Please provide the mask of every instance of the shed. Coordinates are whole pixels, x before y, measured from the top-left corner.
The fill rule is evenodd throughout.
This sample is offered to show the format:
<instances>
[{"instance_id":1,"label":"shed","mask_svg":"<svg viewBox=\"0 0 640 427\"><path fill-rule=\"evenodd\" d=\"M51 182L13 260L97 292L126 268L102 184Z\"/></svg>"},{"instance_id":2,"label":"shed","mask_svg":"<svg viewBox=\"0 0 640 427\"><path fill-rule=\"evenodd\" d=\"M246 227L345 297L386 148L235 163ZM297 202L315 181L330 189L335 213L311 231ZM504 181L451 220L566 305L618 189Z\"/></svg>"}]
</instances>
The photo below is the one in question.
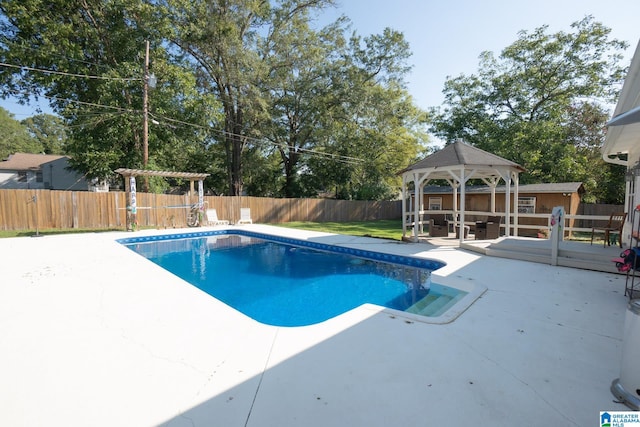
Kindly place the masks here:
<instances>
[{"instance_id":1,"label":"shed","mask_svg":"<svg viewBox=\"0 0 640 427\"><path fill-rule=\"evenodd\" d=\"M580 215L581 198L585 191L582 182L566 182L564 183L545 183L520 185L517 199L512 198L511 203L516 207L519 214L550 214L554 206L563 206L567 215ZM423 189L423 196L426 210L452 210L454 204L450 186L427 185ZM491 187L484 185L466 186L465 205L468 211L478 211L487 212L491 211ZM546 226L546 220L535 218L526 219L526 224ZM505 211L505 204L504 199L499 197L496 201L496 211ZM495 194L505 194L506 187L502 185L496 187ZM467 221L485 220L479 216L469 215ZM576 226L576 220L572 218L568 224L571 229Z\"/></svg>"}]
</instances>

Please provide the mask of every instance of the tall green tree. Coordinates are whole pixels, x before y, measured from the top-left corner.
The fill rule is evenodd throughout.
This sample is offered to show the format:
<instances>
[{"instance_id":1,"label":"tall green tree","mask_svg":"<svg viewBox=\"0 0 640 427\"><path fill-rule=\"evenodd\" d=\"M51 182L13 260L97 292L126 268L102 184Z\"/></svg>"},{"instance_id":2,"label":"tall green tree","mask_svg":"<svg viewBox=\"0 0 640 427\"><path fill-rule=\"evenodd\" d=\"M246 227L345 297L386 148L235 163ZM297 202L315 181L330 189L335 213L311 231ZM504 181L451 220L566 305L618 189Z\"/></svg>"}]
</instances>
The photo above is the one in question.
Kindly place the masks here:
<instances>
[{"instance_id":1,"label":"tall green tree","mask_svg":"<svg viewBox=\"0 0 640 427\"><path fill-rule=\"evenodd\" d=\"M426 113L417 108L406 90L394 85L387 86L373 85L358 93L360 101L359 105L353 104L349 109L350 120L339 121L328 127L327 137L318 148L330 156L314 157L309 162L312 175L308 185L315 184L317 189L333 192L337 198L349 199L379 200L396 198L399 192L400 178L397 173L411 161L416 159L420 151L428 142L426 123Z\"/></svg>"},{"instance_id":2,"label":"tall green tree","mask_svg":"<svg viewBox=\"0 0 640 427\"><path fill-rule=\"evenodd\" d=\"M262 138L258 125L268 118L265 88L268 84L269 69L268 64L272 51L263 48L270 45L267 40L277 38L287 22L316 9L332 4L332 0L279 0L273 5L267 1L227 0L166 0L167 9L171 10L175 30L172 40L190 58L199 78L199 85L205 90L215 94L222 105L224 124L220 138L227 158L229 190L230 194L239 195L243 193L243 152L254 138Z\"/></svg>"},{"instance_id":3,"label":"tall green tree","mask_svg":"<svg viewBox=\"0 0 640 427\"><path fill-rule=\"evenodd\" d=\"M359 199L387 199L397 197L400 179L395 173L407 164L408 159L414 159L420 149L428 140L425 126L426 114L418 109L405 89L404 78L409 68L405 63L410 56L409 46L401 33L386 28L383 33L363 38L354 34L349 40L347 54L339 55L342 59L333 64L331 89L328 93L328 105L333 105L329 114L323 116L323 126L327 131L317 148L334 157L315 158L311 163L315 181L327 190L332 190L338 198ZM334 158L343 159L343 164L338 167L332 165Z\"/></svg>"},{"instance_id":4,"label":"tall green tree","mask_svg":"<svg viewBox=\"0 0 640 427\"><path fill-rule=\"evenodd\" d=\"M589 16L571 25L572 32L547 33L547 25L530 32L520 31L518 40L503 50L498 58L488 51L481 54L478 74L448 79L444 87L445 101L444 106L433 111L432 131L447 142L462 139L478 147L523 165L529 172L521 177L523 182L584 181L589 194L598 194L597 186L606 185L606 175L591 175L599 169L606 170L610 169L596 154L594 148L602 143L604 136L603 131L607 116L600 106L613 104L626 69L621 65L622 53L628 44L610 37L610 30Z\"/></svg>"},{"instance_id":5,"label":"tall green tree","mask_svg":"<svg viewBox=\"0 0 640 427\"><path fill-rule=\"evenodd\" d=\"M334 57L340 46L344 44L343 31L339 24L335 24L318 31L313 30L309 25L308 17L304 15L282 23L282 30L265 41L264 50L270 51L268 84L266 94L270 114L266 119L264 125L264 136L273 146L280 158L281 170L284 176L279 193L286 197L299 197L307 194L300 181L301 175L300 170L304 168L304 158L314 151L323 130L322 125L323 117L330 114L333 107L327 95L331 88L332 77L330 73L331 63L327 60Z\"/></svg>"},{"instance_id":6,"label":"tall green tree","mask_svg":"<svg viewBox=\"0 0 640 427\"><path fill-rule=\"evenodd\" d=\"M311 30L312 13L332 5L334 0L163 0L149 3L136 0L75 1L71 0L5 0L0 3L0 60L7 64L0 74L1 95L47 97L68 129L64 150L72 156L73 166L89 177L106 178L118 167L139 168L144 166L143 93L147 79L144 48L147 39L151 43L150 69L159 84L149 91L148 168L210 172L207 186L216 193L243 194L245 179L251 193L294 196L311 195L326 187L336 187L340 198L391 197L397 178L394 173L414 153L425 135L419 128L424 115L413 107L403 83L409 50L402 34L391 30L365 38L349 36L342 20L319 31Z\"/></svg>"},{"instance_id":7,"label":"tall green tree","mask_svg":"<svg viewBox=\"0 0 640 427\"><path fill-rule=\"evenodd\" d=\"M205 155L209 134L207 130L217 117L217 105L211 96L197 91L196 78L186 64L175 59L167 49L163 34L170 28L165 11L155 3L141 2L137 0L76 1L68 0L8 0L0 2L0 59L16 67L4 69L0 81L4 95L47 97L57 114L63 118L69 129L65 150L72 155L72 163L89 177L106 178L118 167L143 168L143 91L145 75L145 40L151 40L151 68L159 84L149 96L150 123L148 136L150 163L161 168L184 170L193 160L193 154Z\"/></svg>"},{"instance_id":8,"label":"tall green tree","mask_svg":"<svg viewBox=\"0 0 640 427\"><path fill-rule=\"evenodd\" d=\"M43 145L36 139L30 135L28 130L25 126L15 119L13 115L0 106L0 161L5 160L9 155L17 152L30 153L39 153L43 152Z\"/></svg>"},{"instance_id":9,"label":"tall green tree","mask_svg":"<svg viewBox=\"0 0 640 427\"><path fill-rule=\"evenodd\" d=\"M21 121L22 125L26 127L29 133L43 148L44 154L65 154L65 146L67 138L67 130L63 120L59 117L49 114L38 114Z\"/></svg>"}]
</instances>

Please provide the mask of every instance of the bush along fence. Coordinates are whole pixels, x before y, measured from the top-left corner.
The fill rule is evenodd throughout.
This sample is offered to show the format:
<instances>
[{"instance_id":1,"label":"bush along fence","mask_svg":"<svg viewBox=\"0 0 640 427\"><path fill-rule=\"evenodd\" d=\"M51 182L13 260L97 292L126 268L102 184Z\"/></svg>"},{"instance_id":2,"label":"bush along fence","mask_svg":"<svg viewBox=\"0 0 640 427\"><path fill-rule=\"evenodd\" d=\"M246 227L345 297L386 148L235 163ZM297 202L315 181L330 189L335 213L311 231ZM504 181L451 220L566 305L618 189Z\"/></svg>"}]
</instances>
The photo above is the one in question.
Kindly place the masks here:
<instances>
[{"instance_id":1,"label":"bush along fence","mask_svg":"<svg viewBox=\"0 0 640 427\"><path fill-rule=\"evenodd\" d=\"M126 193L122 192L101 193L81 191L25 190L2 189L0 193L0 230L67 229L126 229L127 204ZM401 201L358 201L323 199L283 199L241 196L204 196L204 208L216 209L218 217L234 223L240 218L240 208L250 208L253 223L279 223L297 221L330 222L343 222L388 219L400 219L402 215ZM190 207L197 202L197 196L137 193L137 227L174 228L186 227Z\"/></svg>"}]
</instances>

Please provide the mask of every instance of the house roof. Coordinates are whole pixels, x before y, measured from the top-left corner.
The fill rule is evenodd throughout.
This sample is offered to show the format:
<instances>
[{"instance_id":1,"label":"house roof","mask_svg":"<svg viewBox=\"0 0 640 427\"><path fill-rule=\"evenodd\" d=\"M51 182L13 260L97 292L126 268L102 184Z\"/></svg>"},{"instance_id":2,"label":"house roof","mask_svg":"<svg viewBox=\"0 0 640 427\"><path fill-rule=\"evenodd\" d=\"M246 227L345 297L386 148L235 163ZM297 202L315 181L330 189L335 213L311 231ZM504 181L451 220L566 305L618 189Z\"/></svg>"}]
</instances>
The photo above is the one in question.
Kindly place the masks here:
<instances>
[{"instance_id":1,"label":"house roof","mask_svg":"<svg viewBox=\"0 0 640 427\"><path fill-rule=\"evenodd\" d=\"M627 154L640 144L640 113L638 109L640 106L640 41L637 46L627 75L624 82L612 119L608 124L607 134L601 151L603 155L604 160L613 163L627 165L630 159L624 160L619 158L618 154Z\"/></svg>"},{"instance_id":2,"label":"house roof","mask_svg":"<svg viewBox=\"0 0 640 427\"><path fill-rule=\"evenodd\" d=\"M526 171L523 167L513 162L460 141L458 141L445 147L440 150L400 171L400 174L410 171L434 168L436 169L454 166L477 167L502 168L512 168L522 172Z\"/></svg>"},{"instance_id":3,"label":"house roof","mask_svg":"<svg viewBox=\"0 0 640 427\"><path fill-rule=\"evenodd\" d=\"M584 188L582 182L567 182L563 183L544 183L519 185L519 193L580 193L584 191ZM431 185L424 187L424 194L451 193L451 186L443 186ZM466 186L466 193L476 193L474 194L490 193L490 189L489 186L481 185L475 186ZM496 186L496 192L501 193L505 193L505 186Z\"/></svg>"},{"instance_id":4,"label":"house roof","mask_svg":"<svg viewBox=\"0 0 640 427\"><path fill-rule=\"evenodd\" d=\"M42 165L58 159L67 157L69 156L59 155L36 154L26 153L16 153L11 155L4 161L0 161L0 170L39 170Z\"/></svg>"}]
</instances>

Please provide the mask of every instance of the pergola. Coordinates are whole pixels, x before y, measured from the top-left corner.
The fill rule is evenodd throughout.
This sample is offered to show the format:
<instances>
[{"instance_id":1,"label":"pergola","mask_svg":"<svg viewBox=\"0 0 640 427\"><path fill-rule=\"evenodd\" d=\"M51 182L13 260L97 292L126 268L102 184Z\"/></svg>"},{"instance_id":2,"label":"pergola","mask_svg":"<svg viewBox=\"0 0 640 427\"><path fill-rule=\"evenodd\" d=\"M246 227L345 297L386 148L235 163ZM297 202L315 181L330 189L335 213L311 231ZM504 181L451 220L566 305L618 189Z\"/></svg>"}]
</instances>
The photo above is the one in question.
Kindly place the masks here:
<instances>
[{"instance_id":1,"label":"pergola","mask_svg":"<svg viewBox=\"0 0 640 427\"><path fill-rule=\"evenodd\" d=\"M137 209L136 196L136 177L140 176L147 177L154 176L163 177L188 179L190 182L190 194L194 194L194 183L198 180L198 209L202 213L204 204L204 197L203 180L211 174L184 172L165 171L145 170L120 168L114 171L125 178L125 190L128 202L127 211L127 229L133 229L132 225L136 220Z\"/></svg>"},{"instance_id":2,"label":"pergola","mask_svg":"<svg viewBox=\"0 0 640 427\"><path fill-rule=\"evenodd\" d=\"M421 219L425 212L423 209L424 187L431 180L446 180L452 188L453 194L453 208L454 214L459 214L459 223L462 229L459 234L460 244L464 239L463 229L465 217L465 184L470 179L479 179L486 183L491 189L491 212L495 212L495 190L501 179L506 183L505 200L505 235L510 236L511 187L513 183L515 205L513 209L513 219L517 236L518 213L517 208L519 173L526 171L523 167L515 163L462 142L458 141L445 147L437 152L410 166L401 171L402 176L403 212L403 237L406 237L406 221L408 214L413 216L413 241L418 241L419 231L421 227ZM415 201L413 205L413 212L408 213L406 199L410 196L406 188L410 182L414 182L415 196ZM458 210L458 188L460 192L460 206Z\"/></svg>"}]
</instances>

